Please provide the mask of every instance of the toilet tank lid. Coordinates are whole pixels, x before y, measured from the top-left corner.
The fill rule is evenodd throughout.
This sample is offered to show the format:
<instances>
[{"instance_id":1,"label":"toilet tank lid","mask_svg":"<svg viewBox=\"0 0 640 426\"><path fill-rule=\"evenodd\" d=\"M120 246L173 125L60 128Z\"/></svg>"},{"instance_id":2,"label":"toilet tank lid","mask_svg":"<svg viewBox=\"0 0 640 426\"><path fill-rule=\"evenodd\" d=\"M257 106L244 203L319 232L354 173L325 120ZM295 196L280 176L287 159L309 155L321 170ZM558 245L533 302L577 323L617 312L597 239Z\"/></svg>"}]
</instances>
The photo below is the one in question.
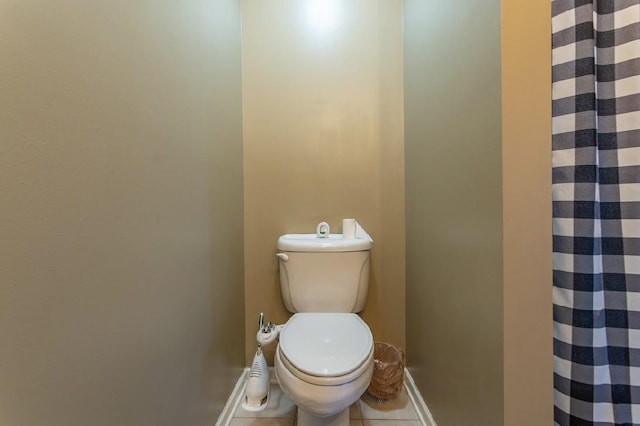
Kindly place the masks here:
<instances>
[{"instance_id":1,"label":"toilet tank lid","mask_svg":"<svg viewBox=\"0 0 640 426\"><path fill-rule=\"evenodd\" d=\"M327 238L319 238L314 234L287 234L281 236L278 240L277 248L282 251L305 252L338 252L361 251L369 250L372 245L371 240L360 238L344 238L342 234L329 234Z\"/></svg>"}]
</instances>

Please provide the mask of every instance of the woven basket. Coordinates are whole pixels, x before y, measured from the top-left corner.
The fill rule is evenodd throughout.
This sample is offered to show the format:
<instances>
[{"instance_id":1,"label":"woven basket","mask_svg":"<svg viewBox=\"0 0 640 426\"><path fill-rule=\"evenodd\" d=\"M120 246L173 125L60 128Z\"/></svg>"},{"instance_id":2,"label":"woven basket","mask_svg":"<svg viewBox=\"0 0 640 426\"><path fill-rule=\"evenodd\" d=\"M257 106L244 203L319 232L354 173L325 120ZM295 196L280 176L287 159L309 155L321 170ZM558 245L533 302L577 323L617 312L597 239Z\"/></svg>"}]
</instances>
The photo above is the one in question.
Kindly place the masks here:
<instances>
[{"instance_id":1,"label":"woven basket","mask_svg":"<svg viewBox=\"0 0 640 426\"><path fill-rule=\"evenodd\" d=\"M405 363L403 351L389 344L382 342L375 342L374 347L374 369L371 381L367 391L370 395L381 400L386 400L394 398L401 392L404 380L404 369Z\"/></svg>"}]
</instances>

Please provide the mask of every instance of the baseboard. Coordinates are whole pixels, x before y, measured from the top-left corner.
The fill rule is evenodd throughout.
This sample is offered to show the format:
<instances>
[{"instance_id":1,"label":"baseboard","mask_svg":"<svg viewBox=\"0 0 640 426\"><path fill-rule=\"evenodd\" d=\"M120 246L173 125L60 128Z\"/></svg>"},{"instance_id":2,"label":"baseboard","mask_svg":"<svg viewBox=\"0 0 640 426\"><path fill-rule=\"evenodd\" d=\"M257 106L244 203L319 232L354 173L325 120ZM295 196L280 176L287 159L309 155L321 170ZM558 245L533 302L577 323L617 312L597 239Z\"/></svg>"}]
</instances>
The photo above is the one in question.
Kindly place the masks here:
<instances>
[{"instance_id":1,"label":"baseboard","mask_svg":"<svg viewBox=\"0 0 640 426\"><path fill-rule=\"evenodd\" d=\"M239 378L235 386L222 411L215 424L215 426L229 426L240 403L246 387L249 368L245 368Z\"/></svg>"},{"instance_id":2,"label":"baseboard","mask_svg":"<svg viewBox=\"0 0 640 426\"><path fill-rule=\"evenodd\" d=\"M405 367L405 387L407 394L416 410L421 424L425 426L437 426L437 425L426 404L413 379L408 370Z\"/></svg>"}]
</instances>

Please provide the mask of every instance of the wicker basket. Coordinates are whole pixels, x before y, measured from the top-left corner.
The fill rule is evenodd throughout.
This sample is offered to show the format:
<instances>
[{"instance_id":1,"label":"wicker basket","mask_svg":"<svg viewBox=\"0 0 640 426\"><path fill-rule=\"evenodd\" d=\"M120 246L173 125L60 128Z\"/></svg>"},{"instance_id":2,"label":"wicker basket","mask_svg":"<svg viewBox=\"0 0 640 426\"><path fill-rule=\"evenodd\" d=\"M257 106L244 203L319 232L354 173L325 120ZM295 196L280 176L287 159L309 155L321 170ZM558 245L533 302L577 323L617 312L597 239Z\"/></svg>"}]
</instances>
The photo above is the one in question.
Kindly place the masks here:
<instances>
[{"instance_id":1,"label":"wicker basket","mask_svg":"<svg viewBox=\"0 0 640 426\"><path fill-rule=\"evenodd\" d=\"M404 378L404 369L405 363L403 351L387 343L381 342L375 342L374 347L374 369L373 376L367 391L370 395L382 401L393 399L399 394L402 389Z\"/></svg>"}]
</instances>

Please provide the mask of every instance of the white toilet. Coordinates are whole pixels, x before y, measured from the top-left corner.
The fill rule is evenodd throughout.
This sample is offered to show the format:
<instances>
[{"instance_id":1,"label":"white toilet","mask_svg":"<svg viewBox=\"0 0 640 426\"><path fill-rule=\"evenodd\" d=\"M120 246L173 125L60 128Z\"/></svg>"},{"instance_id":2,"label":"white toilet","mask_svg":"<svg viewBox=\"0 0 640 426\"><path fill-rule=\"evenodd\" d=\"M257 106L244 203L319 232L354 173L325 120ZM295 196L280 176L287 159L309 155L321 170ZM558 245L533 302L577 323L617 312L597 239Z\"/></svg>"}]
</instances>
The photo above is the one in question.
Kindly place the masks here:
<instances>
[{"instance_id":1,"label":"white toilet","mask_svg":"<svg viewBox=\"0 0 640 426\"><path fill-rule=\"evenodd\" d=\"M373 339L369 327L356 313L364 308L368 291L371 242L370 238L345 238L340 234L319 234L292 234L281 236L278 241L281 291L286 308L294 314L286 324L278 327L280 341L275 356L275 372L281 388L298 407L297 426L349 426L349 406L359 399L368 387L373 371Z\"/></svg>"}]
</instances>

